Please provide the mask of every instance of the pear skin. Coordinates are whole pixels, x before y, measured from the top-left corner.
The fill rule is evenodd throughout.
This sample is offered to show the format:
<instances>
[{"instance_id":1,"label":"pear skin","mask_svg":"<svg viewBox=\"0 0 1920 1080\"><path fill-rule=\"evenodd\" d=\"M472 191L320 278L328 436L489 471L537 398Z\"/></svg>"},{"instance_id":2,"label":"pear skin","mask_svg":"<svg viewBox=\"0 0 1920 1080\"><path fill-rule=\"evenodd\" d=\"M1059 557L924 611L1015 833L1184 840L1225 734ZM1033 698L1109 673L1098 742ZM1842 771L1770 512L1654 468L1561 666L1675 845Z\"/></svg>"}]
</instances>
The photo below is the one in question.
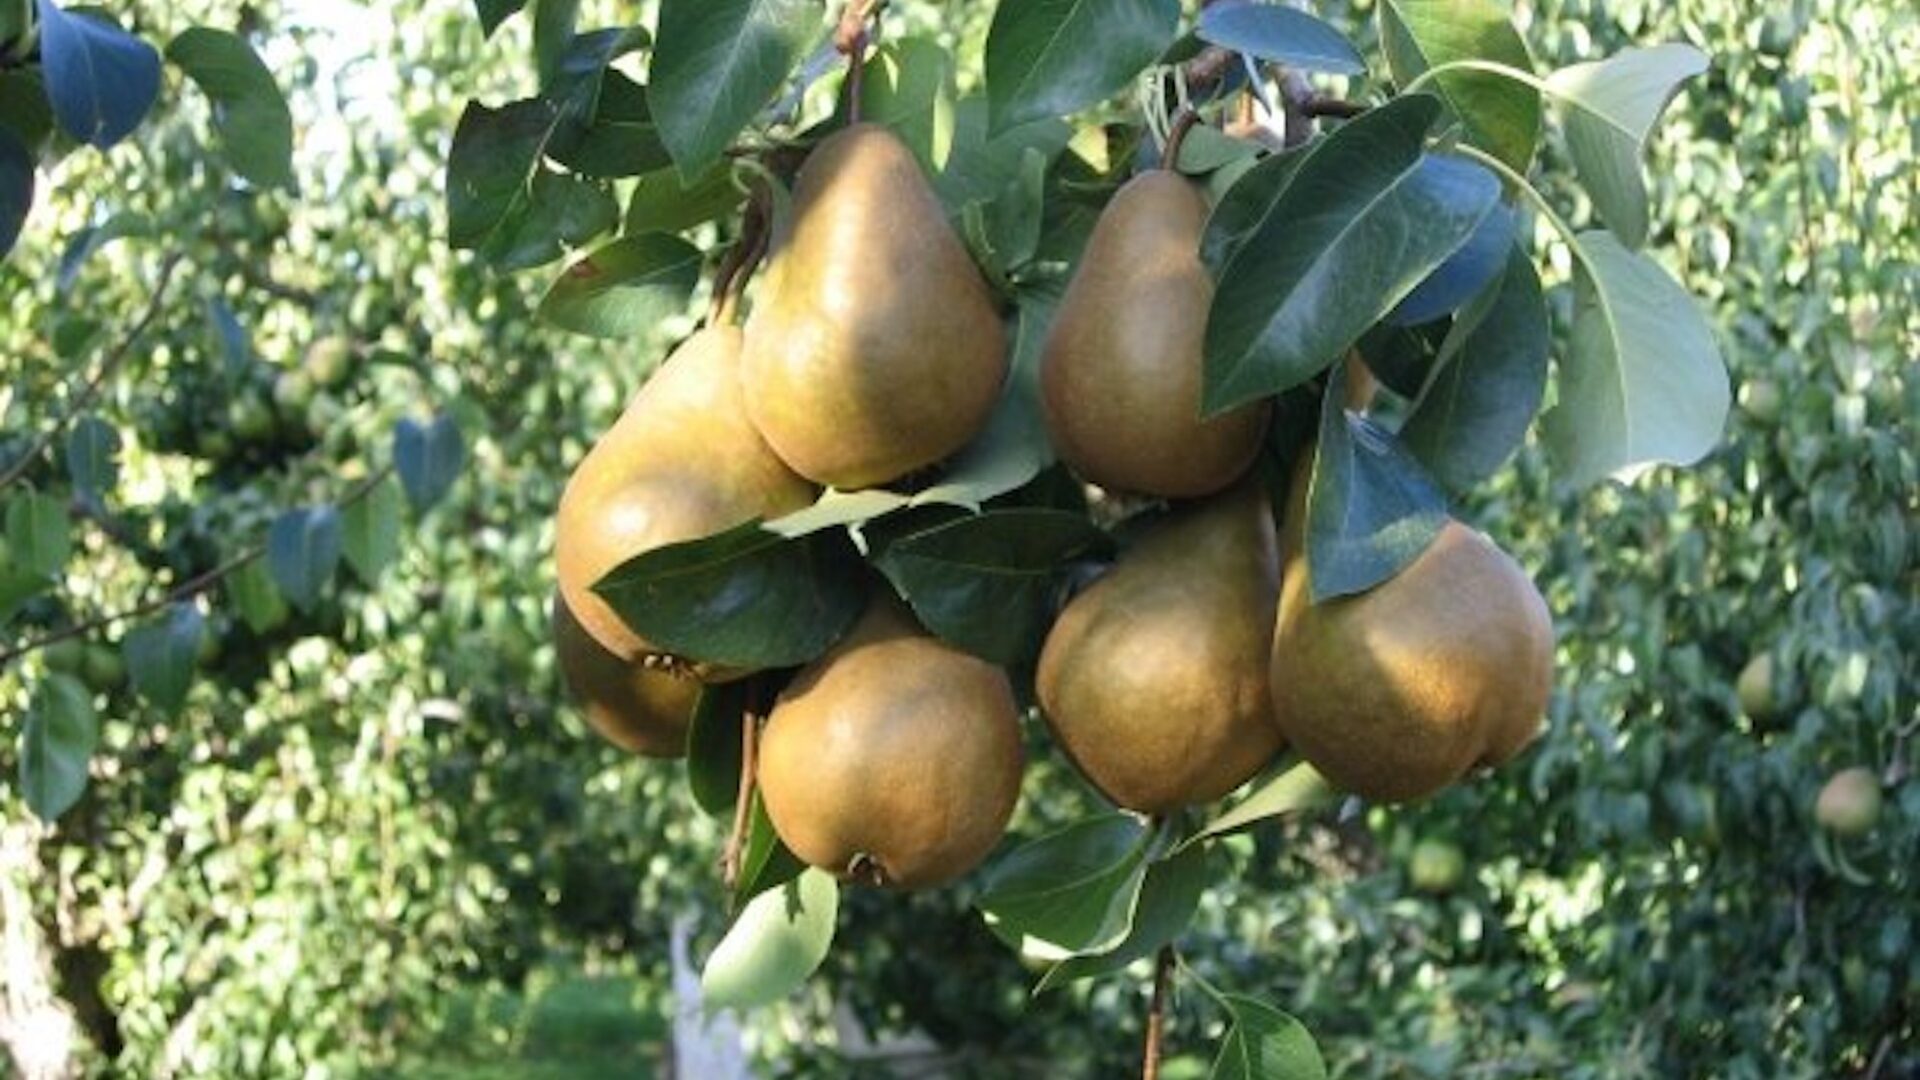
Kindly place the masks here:
<instances>
[{"instance_id":1,"label":"pear skin","mask_svg":"<svg viewBox=\"0 0 1920 1080\"><path fill-rule=\"evenodd\" d=\"M1001 392L1008 368L1003 326L993 298L908 149L892 133L872 124L856 124L822 140L798 173L790 219L774 239L766 272L747 324L744 375L748 415L778 455L800 475L845 490L881 485L951 455L981 431Z\"/></svg>"},{"instance_id":2,"label":"pear skin","mask_svg":"<svg viewBox=\"0 0 1920 1080\"><path fill-rule=\"evenodd\" d=\"M566 683L590 726L619 748L648 757L677 758L685 755L687 735L702 684L694 679L616 657L587 634L557 593L552 604L551 625L558 663Z\"/></svg>"},{"instance_id":3,"label":"pear skin","mask_svg":"<svg viewBox=\"0 0 1920 1080\"><path fill-rule=\"evenodd\" d=\"M1121 807L1156 816L1220 798L1255 775L1282 747L1269 689L1268 651L1279 588L1279 558L1269 501L1256 484L1246 483L1156 523L1110 571L1070 601L1050 631L1040 656L1036 685L1040 704L1056 740L1091 783Z\"/></svg>"},{"instance_id":4,"label":"pear skin","mask_svg":"<svg viewBox=\"0 0 1920 1080\"><path fill-rule=\"evenodd\" d=\"M979 864L1001 838L1018 798L1023 762L1017 705L1004 671L929 636L891 596L875 601L843 640L802 672L779 697L763 731L757 777L768 814L781 840L805 862L856 881L904 889L938 885L961 876Z\"/></svg>"},{"instance_id":5,"label":"pear skin","mask_svg":"<svg viewBox=\"0 0 1920 1080\"><path fill-rule=\"evenodd\" d=\"M1398 575L1366 592L1313 604L1304 541L1308 468L1305 461L1295 475L1285 530L1287 559L1272 649L1271 676L1276 721L1286 739L1337 787L1378 802L1407 802L1431 796L1478 766L1500 764L1515 755L1539 733L1553 680L1554 631L1545 602L1519 565L1475 530L1450 520L1430 546Z\"/></svg>"},{"instance_id":6,"label":"pear skin","mask_svg":"<svg viewBox=\"0 0 1920 1080\"><path fill-rule=\"evenodd\" d=\"M592 587L602 576L638 554L667 544L705 537L751 519L775 517L811 505L816 490L778 460L746 418L738 377L742 335L737 327L723 326L700 330L668 358L574 470L562 495L555 524L556 561L561 594L587 634L617 658L632 660L658 651L630 629Z\"/></svg>"},{"instance_id":7,"label":"pear skin","mask_svg":"<svg viewBox=\"0 0 1920 1080\"><path fill-rule=\"evenodd\" d=\"M1223 489L1246 471L1255 456L1271 416L1270 402L1251 403L1206 420L1201 419L1204 336L1214 285L1198 251L1209 210L1195 185L1172 171L1158 170L1138 175L1121 188L1101 214L1053 322L1043 351L1041 375L1046 423L1058 455L1084 479L1115 490L1168 498L1196 497Z\"/></svg>"}]
</instances>

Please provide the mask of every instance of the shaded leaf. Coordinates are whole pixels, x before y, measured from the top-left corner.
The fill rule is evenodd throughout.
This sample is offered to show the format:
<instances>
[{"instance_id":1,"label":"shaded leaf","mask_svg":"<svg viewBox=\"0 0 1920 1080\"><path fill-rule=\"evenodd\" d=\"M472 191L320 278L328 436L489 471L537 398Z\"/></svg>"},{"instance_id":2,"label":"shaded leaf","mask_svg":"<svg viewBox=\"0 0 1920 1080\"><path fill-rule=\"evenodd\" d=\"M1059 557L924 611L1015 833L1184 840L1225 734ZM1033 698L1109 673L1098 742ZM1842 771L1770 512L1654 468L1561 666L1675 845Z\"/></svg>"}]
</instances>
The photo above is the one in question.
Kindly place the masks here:
<instances>
[{"instance_id":1,"label":"shaded leaf","mask_svg":"<svg viewBox=\"0 0 1920 1080\"><path fill-rule=\"evenodd\" d=\"M85 261L113 241L126 237L148 235L152 230L152 222L146 215L133 212L123 212L115 214L100 226L90 226L81 230L71 238L62 253L55 281L55 291L63 295L69 291Z\"/></svg>"},{"instance_id":2,"label":"shaded leaf","mask_svg":"<svg viewBox=\"0 0 1920 1080\"><path fill-rule=\"evenodd\" d=\"M122 140L142 122L156 100L160 84L160 56L152 46L130 34L103 15L93 11L66 12L52 0L38 0L41 61L47 94L60 127L75 140L104 150Z\"/></svg>"},{"instance_id":3,"label":"shaded leaf","mask_svg":"<svg viewBox=\"0 0 1920 1080\"><path fill-rule=\"evenodd\" d=\"M1196 846L1201 841L1237 832L1267 819L1325 805L1337 798L1337 794L1314 768L1305 762L1297 762L1258 787L1253 793L1219 816L1183 843L1182 848Z\"/></svg>"},{"instance_id":4,"label":"shaded leaf","mask_svg":"<svg viewBox=\"0 0 1920 1080\"><path fill-rule=\"evenodd\" d=\"M1347 75L1365 74L1367 64L1347 38L1327 23L1311 15L1279 3L1265 3L1258 0L1229 0L1208 5L1202 9L1197 34L1205 41L1263 60L1275 61L1292 69Z\"/></svg>"},{"instance_id":5,"label":"shaded leaf","mask_svg":"<svg viewBox=\"0 0 1920 1080\"><path fill-rule=\"evenodd\" d=\"M525 7L526 0L475 0L475 5L485 35L490 37L502 22Z\"/></svg>"},{"instance_id":6,"label":"shaded leaf","mask_svg":"<svg viewBox=\"0 0 1920 1080\"><path fill-rule=\"evenodd\" d=\"M362 582L370 586L377 584L380 573L399 555L401 518L403 502L401 493L392 482L383 481L375 486L367 495L345 508L341 514L342 554Z\"/></svg>"},{"instance_id":7,"label":"shaded leaf","mask_svg":"<svg viewBox=\"0 0 1920 1080\"><path fill-rule=\"evenodd\" d=\"M630 235L652 232L680 232L727 215L745 200L745 193L733 183L731 167L723 161L690 182L683 181L677 170L670 168L648 173L639 177L631 194L625 216L624 231Z\"/></svg>"},{"instance_id":8,"label":"shaded leaf","mask_svg":"<svg viewBox=\"0 0 1920 1080\"><path fill-rule=\"evenodd\" d=\"M1233 1019L1209 1076L1211 1080L1326 1080L1326 1065L1309 1031L1293 1017L1257 999L1243 995L1226 994L1221 1001Z\"/></svg>"},{"instance_id":9,"label":"shaded leaf","mask_svg":"<svg viewBox=\"0 0 1920 1080\"><path fill-rule=\"evenodd\" d=\"M1072 135L1072 127L1055 115L1002 129L988 130L988 101L977 93L961 99L955 107L953 139L945 170L933 180L936 192L950 216L957 216L968 202L992 202L1022 173L1028 149L1038 150L1049 164L1065 149Z\"/></svg>"},{"instance_id":10,"label":"shaded leaf","mask_svg":"<svg viewBox=\"0 0 1920 1080\"><path fill-rule=\"evenodd\" d=\"M1449 256L1386 315L1385 321L1393 325L1412 326L1431 322L1451 313L1483 291L1506 270L1517 229L1516 215L1510 207L1497 202L1463 245Z\"/></svg>"},{"instance_id":11,"label":"shaded leaf","mask_svg":"<svg viewBox=\"0 0 1920 1080\"><path fill-rule=\"evenodd\" d=\"M662 0L648 90L661 137L683 178L697 178L713 165L738 133L771 102L821 26L823 6L815 0Z\"/></svg>"},{"instance_id":12,"label":"shaded leaf","mask_svg":"<svg viewBox=\"0 0 1920 1080\"><path fill-rule=\"evenodd\" d=\"M60 580L72 552L72 540L67 503L54 495L30 493L15 496L6 506L6 534L12 563L26 571L51 581Z\"/></svg>"},{"instance_id":13,"label":"shaded leaf","mask_svg":"<svg viewBox=\"0 0 1920 1080\"><path fill-rule=\"evenodd\" d=\"M1402 87L1429 69L1462 60L1490 61L1529 73L1533 67L1524 39L1513 25L1504 0L1383 0L1379 8L1379 34L1391 77ZM1541 127L1540 95L1535 88L1487 71L1457 70L1438 75L1431 85L1464 125L1468 142L1490 152L1524 176L1531 164Z\"/></svg>"},{"instance_id":14,"label":"shaded leaf","mask_svg":"<svg viewBox=\"0 0 1920 1080\"><path fill-rule=\"evenodd\" d=\"M224 586L242 620L256 634L264 634L284 623L289 614L289 609L264 561L256 559L243 566L225 580Z\"/></svg>"},{"instance_id":15,"label":"shaded leaf","mask_svg":"<svg viewBox=\"0 0 1920 1080\"><path fill-rule=\"evenodd\" d=\"M709 815L726 820L734 815L743 753L741 720L747 701L747 683L742 680L703 687L690 721L688 734L687 777L690 792L696 805Z\"/></svg>"},{"instance_id":16,"label":"shaded leaf","mask_svg":"<svg viewBox=\"0 0 1920 1080\"><path fill-rule=\"evenodd\" d=\"M90 695L84 685L68 674L50 674L39 681L28 708L20 737L19 779L22 796L29 809L43 821L52 822L77 802L87 786L89 761L99 739L98 721Z\"/></svg>"},{"instance_id":17,"label":"shaded leaf","mask_svg":"<svg viewBox=\"0 0 1920 1080\"><path fill-rule=\"evenodd\" d=\"M589 118L558 131L546 150L552 158L569 170L592 177L617 179L670 168L671 161L654 128L644 88L620 71L608 68L599 73L599 88Z\"/></svg>"},{"instance_id":18,"label":"shaded leaf","mask_svg":"<svg viewBox=\"0 0 1920 1080\"><path fill-rule=\"evenodd\" d=\"M36 181L35 162L30 152L13 131L0 126L0 258L4 258L11 251L18 239L34 200Z\"/></svg>"},{"instance_id":19,"label":"shaded leaf","mask_svg":"<svg viewBox=\"0 0 1920 1080\"><path fill-rule=\"evenodd\" d=\"M747 840L743 850L740 874L733 895L733 902L736 907L766 891L795 880L807 868L785 845L777 835L767 814L760 793L753 793Z\"/></svg>"},{"instance_id":20,"label":"shaded leaf","mask_svg":"<svg viewBox=\"0 0 1920 1080\"><path fill-rule=\"evenodd\" d=\"M213 123L226 157L239 174L258 187L292 187L294 179L292 169L293 134L291 113L283 95L264 63L245 40L230 32L195 26L178 34L167 47L167 59L181 68L213 102Z\"/></svg>"},{"instance_id":21,"label":"shaded leaf","mask_svg":"<svg viewBox=\"0 0 1920 1080\"><path fill-rule=\"evenodd\" d=\"M931 38L913 37L883 44L868 61L861 89L861 111L863 120L890 128L912 150L929 174L938 173L949 158L954 136L955 114L954 65L950 54Z\"/></svg>"},{"instance_id":22,"label":"shaded leaf","mask_svg":"<svg viewBox=\"0 0 1920 1080\"><path fill-rule=\"evenodd\" d=\"M824 871L809 868L787 885L754 896L707 960L701 975L701 994L706 1008L752 1009L776 1002L801 986L825 958L833 939L838 910L839 888L837 881Z\"/></svg>"},{"instance_id":23,"label":"shaded leaf","mask_svg":"<svg viewBox=\"0 0 1920 1080\"><path fill-rule=\"evenodd\" d=\"M1308 496L1307 554L1314 602L1364 592L1394 576L1426 550L1449 518L1445 495L1393 433L1367 417L1346 411L1338 391L1324 394L1318 444ZM1344 363L1336 369L1331 385L1340 386L1344 378Z\"/></svg>"},{"instance_id":24,"label":"shaded leaf","mask_svg":"<svg viewBox=\"0 0 1920 1080\"><path fill-rule=\"evenodd\" d=\"M153 706L169 714L176 713L184 702L191 684L202 637L205 632L204 617L194 604L188 602L173 604L158 618L127 633L121 645L133 688Z\"/></svg>"},{"instance_id":25,"label":"shaded leaf","mask_svg":"<svg viewBox=\"0 0 1920 1080\"><path fill-rule=\"evenodd\" d=\"M1135 962L1154 955L1160 948L1175 941L1191 922L1210 878L1206 848L1197 845L1184 848L1148 866L1130 929L1125 939L1116 947L1100 954L1070 957L1049 968L1035 988L1035 995L1079 979L1096 977L1121 970Z\"/></svg>"},{"instance_id":26,"label":"shaded leaf","mask_svg":"<svg viewBox=\"0 0 1920 1080\"><path fill-rule=\"evenodd\" d=\"M404 418L396 424L393 448L393 461L408 500L416 514L423 514L443 499L459 476L466 463L466 448L459 428L451 415L443 412L424 425L411 418Z\"/></svg>"},{"instance_id":27,"label":"shaded leaf","mask_svg":"<svg viewBox=\"0 0 1920 1080\"><path fill-rule=\"evenodd\" d=\"M1210 213L1201 245L1202 257L1217 278L1241 245L1262 229L1308 151L1305 147L1267 156L1241 174L1214 205Z\"/></svg>"},{"instance_id":28,"label":"shaded leaf","mask_svg":"<svg viewBox=\"0 0 1920 1080\"><path fill-rule=\"evenodd\" d=\"M318 601L321 591L330 579L341 557L342 531L340 514L332 505L322 505L283 512L269 527L266 555L267 566L280 593L295 607L303 611L310 611Z\"/></svg>"},{"instance_id":29,"label":"shaded leaf","mask_svg":"<svg viewBox=\"0 0 1920 1080\"><path fill-rule=\"evenodd\" d=\"M1013 850L988 868L976 906L989 917L994 934L1013 944L1030 939L1069 953L1111 950L1126 938L1131 926L1153 833L1137 816L1115 813L1092 818Z\"/></svg>"},{"instance_id":30,"label":"shaded leaf","mask_svg":"<svg viewBox=\"0 0 1920 1080\"><path fill-rule=\"evenodd\" d=\"M654 329L662 319L683 309L697 281L702 257L699 248L670 234L655 232L626 237L603 246L569 265L550 287L537 310L543 320L564 329L594 337L616 340L638 337Z\"/></svg>"},{"instance_id":31,"label":"shaded leaf","mask_svg":"<svg viewBox=\"0 0 1920 1080\"><path fill-rule=\"evenodd\" d=\"M117 429L92 414L81 417L69 430L65 442L65 465L70 482L76 491L97 499L116 486L119 471L118 454L121 447L121 438Z\"/></svg>"},{"instance_id":32,"label":"shaded leaf","mask_svg":"<svg viewBox=\"0 0 1920 1080\"><path fill-rule=\"evenodd\" d=\"M993 131L1002 131L1030 121L1069 115L1118 93L1172 44L1179 15L1178 0L1024 0L998 4L987 37L984 62Z\"/></svg>"}]
</instances>

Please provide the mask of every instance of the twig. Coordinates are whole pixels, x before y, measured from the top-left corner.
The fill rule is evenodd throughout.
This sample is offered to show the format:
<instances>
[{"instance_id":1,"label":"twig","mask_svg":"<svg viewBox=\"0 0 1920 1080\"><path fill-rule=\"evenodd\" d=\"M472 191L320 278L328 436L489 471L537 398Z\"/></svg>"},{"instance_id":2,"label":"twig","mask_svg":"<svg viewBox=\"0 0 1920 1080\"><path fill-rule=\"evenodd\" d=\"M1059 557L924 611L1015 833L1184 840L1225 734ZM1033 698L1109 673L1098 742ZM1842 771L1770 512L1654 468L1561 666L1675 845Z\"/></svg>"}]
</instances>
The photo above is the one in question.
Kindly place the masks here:
<instances>
[{"instance_id":1,"label":"twig","mask_svg":"<svg viewBox=\"0 0 1920 1080\"><path fill-rule=\"evenodd\" d=\"M737 889L750 823L757 767L759 720L754 707L743 709L741 739L742 753L734 819L722 858L723 883L730 894Z\"/></svg>"},{"instance_id":2,"label":"twig","mask_svg":"<svg viewBox=\"0 0 1920 1080\"><path fill-rule=\"evenodd\" d=\"M29 640L0 653L0 667L33 651L64 640L82 636L118 623L142 617L174 604L193 598L264 555L265 545L257 544L157 597L120 612L99 616ZM393 465L388 465L371 475L337 504L342 509L357 504L393 473Z\"/></svg>"},{"instance_id":3,"label":"twig","mask_svg":"<svg viewBox=\"0 0 1920 1080\"><path fill-rule=\"evenodd\" d=\"M1165 1020L1166 999L1175 959L1173 947L1167 944L1160 949L1156 960L1152 991L1147 1019L1143 1053L1142 1080L1158 1080Z\"/></svg>"},{"instance_id":4,"label":"twig","mask_svg":"<svg viewBox=\"0 0 1920 1080\"><path fill-rule=\"evenodd\" d=\"M0 491L5 489L20 478L73 420L90 406L106 380L131 353L131 346L157 317L168 292L175 270L183 257L182 253L176 252L166 258L146 309L129 330L112 349L68 409L46 430L0 476Z\"/></svg>"},{"instance_id":5,"label":"twig","mask_svg":"<svg viewBox=\"0 0 1920 1080\"><path fill-rule=\"evenodd\" d=\"M1190 130L1199 120L1198 112L1189 106L1182 108L1172 123L1166 142L1163 148L1161 164L1164 169L1177 171L1179 153Z\"/></svg>"}]
</instances>

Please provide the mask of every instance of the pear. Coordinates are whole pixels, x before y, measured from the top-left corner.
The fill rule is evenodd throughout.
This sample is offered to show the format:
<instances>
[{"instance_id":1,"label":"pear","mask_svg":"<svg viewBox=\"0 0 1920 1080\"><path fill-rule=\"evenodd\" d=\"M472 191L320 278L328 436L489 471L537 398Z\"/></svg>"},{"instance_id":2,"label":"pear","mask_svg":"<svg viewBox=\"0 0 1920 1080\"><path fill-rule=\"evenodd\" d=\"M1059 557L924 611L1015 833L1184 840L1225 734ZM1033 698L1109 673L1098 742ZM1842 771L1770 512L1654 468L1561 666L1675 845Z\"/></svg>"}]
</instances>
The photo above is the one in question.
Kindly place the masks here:
<instances>
[{"instance_id":1,"label":"pear","mask_svg":"<svg viewBox=\"0 0 1920 1080\"><path fill-rule=\"evenodd\" d=\"M790 218L776 236L746 331L744 374L748 415L780 457L801 475L836 488L852 490L886 483L951 455L982 430L1008 374L1004 332L993 298L908 149L885 128L858 123L822 140L798 173Z\"/></svg>"},{"instance_id":2,"label":"pear","mask_svg":"<svg viewBox=\"0 0 1920 1080\"><path fill-rule=\"evenodd\" d=\"M929 636L889 595L873 603L845 638L800 674L779 697L764 728L757 776L767 812L778 835L795 854L811 865L866 883L909 889L947 883L977 866L1001 838L1018 798L1023 760L1017 705L1004 671Z\"/></svg>"},{"instance_id":3,"label":"pear","mask_svg":"<svg viewBox=\"0 0 1920 1080\"><path fill-rule=\"evenodd\" d=\"M1041 376L1046 424L1059 456L1083 478L1106 488L1159 497L1193 497L1219 491L1245 472L1256 453L1271 416L1270 402L1251 403L1206 420L1201 418L1203 342L1214 285L1198 251L1209 209L1198 188L1177 173L1162 169L1138 175L1121 188L1101 214L1048 333L1042 358Z\"/></svg>"},{"instance_id":4,"label":"pear","mask_svg":"<svg viewBox=\"0 0 1920 1080\"><path fill-rule=\"evenodd\" d=\"M649 667L642 661L619 659L588 635L557 592L551 610L551 627L558 663L565 681L591 727L620 748L649 757L674 758L683 756L692 715L702 685L692 678Z\"/></svg>"},{"instance_id":5,"label":"pear","mask_svg":"<svg viewBox=\"0 0 1920 1080\"><path fill-rule=\"evenodd\" d=\"M1521 568L1480 533L1448 520L1430 546L1398 575L1364 593L1313 603L1304 540L1310 456L1305 454L1294 478L1285 529L1286 562L1272 649L1271 672L1275 717L1286 740L1337 787L1378 802L1419 800L1458 780L1475 766L1500 764L1517 754L1538 732L1551 689L1555 632L1545 603Z\"/></svg>"},{"instance_id":6,"label":"pear","mask_svg":"<svg viewBox=\"0 0 1920 1080\"><path fill-rule=\"evenodd\" d=\"M1257 485L1245 484L1154 524L1109 572L1069 602L1050 632L1040 655L1036 683L1039 702L1057 741L1090 781L1120 807L1157 815L1220 798L1249 779L1278 752L1283 742L1274 723L1266 660L1279 589L1279 560L1269 501Z\"/></svg>"},{"instance_id":7,"label":"pear","mask_svg":"<svg viewBox=\"0 0 1920 1080\"><path fill-rule=\"evenodd\" d=\"M717 326L697 332L668 358L574 470L561 497L554 531L560 593L586 633L619 660L633 660L660 651L632 631L592 587L602 576L638 554L667 544L705 537L755 518L772 518L811 504L816 489L781 463L746 418L739 379L742 332L735 326Z\"/></svg>"}]
</instances>

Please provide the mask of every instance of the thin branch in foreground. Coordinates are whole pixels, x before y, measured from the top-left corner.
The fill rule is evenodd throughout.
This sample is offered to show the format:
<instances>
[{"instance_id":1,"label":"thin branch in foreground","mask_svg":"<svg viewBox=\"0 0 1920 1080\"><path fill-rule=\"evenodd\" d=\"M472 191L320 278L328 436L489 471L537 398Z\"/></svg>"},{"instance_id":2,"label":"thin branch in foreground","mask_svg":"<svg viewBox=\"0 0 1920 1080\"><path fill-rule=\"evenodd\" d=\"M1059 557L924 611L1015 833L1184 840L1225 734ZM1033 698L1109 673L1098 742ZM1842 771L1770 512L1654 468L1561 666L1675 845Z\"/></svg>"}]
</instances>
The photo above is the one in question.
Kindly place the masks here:
<instances>
[{"instance_id":1,"label":"thin branch in foreground","mask_svg":"<svg viewBox=\"0 0 1920 1080\"><path fill-rule=\"evenodd\" d=\"M1175 959L1173 947L1167 944L1160 949L1156 959L1143 1051L1142 1080L1159 1080L1168 991Z\"/></svg>"}]
</instances>

